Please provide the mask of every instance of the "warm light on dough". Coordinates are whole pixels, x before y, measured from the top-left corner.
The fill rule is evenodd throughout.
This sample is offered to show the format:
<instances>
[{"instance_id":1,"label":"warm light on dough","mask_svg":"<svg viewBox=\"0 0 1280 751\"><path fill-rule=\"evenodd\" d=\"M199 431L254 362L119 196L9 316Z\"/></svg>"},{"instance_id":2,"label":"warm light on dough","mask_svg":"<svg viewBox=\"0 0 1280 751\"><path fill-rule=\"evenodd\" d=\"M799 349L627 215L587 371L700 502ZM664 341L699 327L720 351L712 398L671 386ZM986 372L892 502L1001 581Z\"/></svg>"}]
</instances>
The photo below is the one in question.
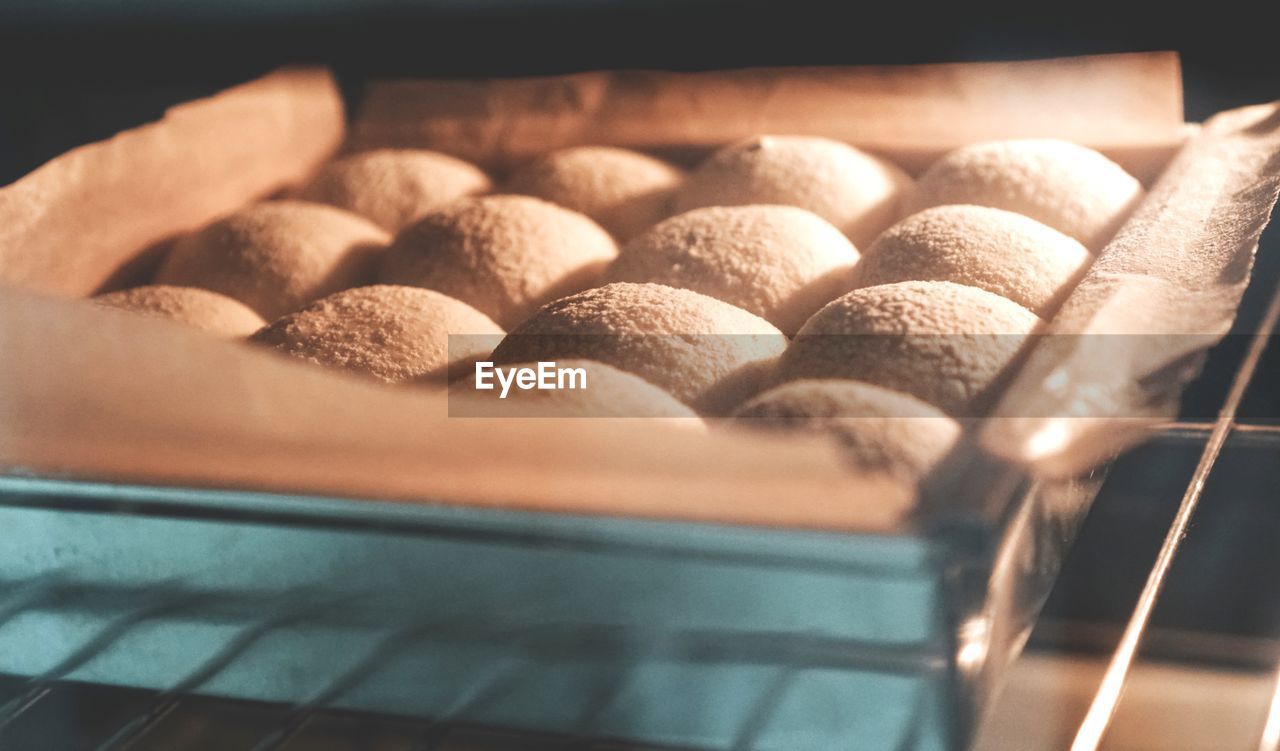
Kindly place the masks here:
<instances>
[{"instance_id":1,"label":"warm light on dough","mask_svg":"<svg viewBox=\"0 0 1280 751\"><path fill-rule=\"evenodd\" d=\"M492 184L486 174L470 163L434 151L407 149L380 149L350 155L324 165L296 195L300 199L332 205L363 216L394 233L428 213L464 196L488 192Z\"/></svg>"},{"instance_id":2,"label":"warm light on dough","mask_svg":"<svg viewBox=\"0 0 1280 751\"><path fill-rule=\"evenodd\" d=\"M508 195L461 199L421 219L401 232L387 254L381 277L383 282L432 288L466 302L508 329L520 324L545 303L595 285L607 265L617 256L617 247L611 236L586 216L535 198Z\"/></svg>"},{"instance_id":3,"label":"warm light on dough","mask_svg":"<svg viewBox=\"0 0 1280 751\"><path fill-rule=\"evenodd\" d=\"M683 171L661 160L627 149L599 146L586 146L557 150L533 161L515 173L507 183L506 191L541 198L589 216L620 241L625 241L668 216L673 195L684 179Z\"/></svg>"},{"instance_id":4,"label":"warm light on dough","mask_svg":"<svg viewBox=\"0 0 1280 751\"><path fill-rule=\"evenodd\" d=\"M799 332L779 364L778 381L841 378L863 381L908 393L951 414L970 416L985 408L995 382L1011 362L1040 320L1030 311L1002 297L977 288L936 281L910 281L855 290L830 303L812 317Z\"/></svg>"},{"instance_id":5,"label":"warm light on dough","mask_svg":"<svg viewBox=\"0 0 1280 751\"><path fill-rule=\"evenodd\" d=\"M683 189L676 195L675 212L682 212L701 207L755 204L781 204L804 208L824 218L847 235L857 248L864 248L900 215L902 198L911 185L910 176L894 165L841 142L819 137L762 135L733 144L716 152L691 174Z\"/></svg>"},{"instance_id":6,"label":"warm light on dough","mask_svg":"<svg viewBox=\"0 0 1280 751\"><path fill-rule=\"evenodd\" d=\"M374 253L383 250L390 239L385 231L363 218L333 207L297 201L277 201L254 204L177 241L155 275L157 284L195 286L219 292L240 300L270 321L317 298L367 281Z\"/></svg>"},{"instance_id":7,"label":"warm light on dough","mask_svg":"<svg viewBox=\"0 0 1280 751\"><path fill-rule=\"evenodd\" d=\"M1079 241L1095 254L1107 243L1145 195L1140 183L1115 163L1094 150L1056 139L1027 139L981 143L959 148L936 161L919 179L907 203L906 215L931 207L950 204L975 204L1012 211L1035 219Z\"/></svg>"},{"instance_id":8,"label":"warm light on dough","mask_svg":"<svg viewBox=\"0 0 1280 751\"><path fill-rule=\"evenodd\" d=\"M392 285L373 285L346 290L316 301L301 310L278 319L252 337L253 341L309 362L366 375L388 383L431 381L443 383L449 375L461 373L476 360L488 355L504 334L503 330L483 314L464 303L432 290Z\"/></svg>"},{"instance_id":9,"label":"warm light on dough","mask_svg":"<svg viewBox=\"0 0 1280 751\"><path fill-rule=\"evenodd\" d=\"M265 322L255 311L239 301L225 295L200 288L163 285L148 285L107 293L93 298L94 302L105 306L180 322L215 335L231 338L247 337L263 326Z\"/></svg>"},{"instance_id":10,"label":"warm light on dough","mask_svg":"<svg viewBox=\"0 0 1280 751\"><path fill-rule=\"evenodd\" d=\"M857 250L834 226L808 211L788 206L760 205L697 209L666 220L627 244L606 275L610 281L651 282L693 290L732 304L762 317L792 335L818 308L852 288L852 271L859 258Z\"/></svg>"},{"instance_id":11,"label":"warm light on dough","mask_svg":"<svg viewBox=\"0 0 1280 751\"><path fill-rule=\"evenodd\" d=\"M886 230L863 256L854 275L858 288L904 281L948 281L984 289L1016 302L1042 317L1052 313L1069 292L1093 258L1080 242L1025 216L998 209L968 205L949 205L923 210Z\"/></svg>"},{"instance_id":12,"label":"warm light on dough","mask_svg":"<svg viewBox=\"0 0 1280 751\"><path fill-rule=\"evenodd\" d=\"M644 378L704 414L722 414L758 391L787 342L781 332L762 318L718 300L694 292L655 284L615 283L552 302L507 337L494 352L493 361L501 363L570 359L595 359Z\"/></svg>"}]
</instances>

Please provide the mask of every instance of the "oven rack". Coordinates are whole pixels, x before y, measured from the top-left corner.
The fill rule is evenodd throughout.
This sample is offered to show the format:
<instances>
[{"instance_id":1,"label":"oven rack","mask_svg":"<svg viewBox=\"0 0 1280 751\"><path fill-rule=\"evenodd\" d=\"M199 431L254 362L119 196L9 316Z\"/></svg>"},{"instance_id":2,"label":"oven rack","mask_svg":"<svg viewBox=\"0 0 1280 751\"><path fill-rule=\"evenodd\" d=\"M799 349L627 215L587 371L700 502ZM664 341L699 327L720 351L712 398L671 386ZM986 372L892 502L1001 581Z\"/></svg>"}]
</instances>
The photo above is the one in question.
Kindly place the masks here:
<instances>
[{"instance_id":1,"label":"oven rack","mask_svg":"<svg viewBox=\"0 0 1280 751\"><path fill-rule=\"evenodd\" d=\"M414 737L407 747L453 751L455 738L496 733L495 727L537 728L552 721L537 713L544 680L564 705L551 712L557 733L531 733L531 749L649 748L597 739L599 728L652 724L653 707L637 716L622 694L681 680L698 681L700 695L716 696L744 674L750 684L713 722L716 751L772 746L811 710L796 702L827 680L845 697L891 682L890 693L866 700L889 710L888 734L902 733L902 743L948 731L942 688L953 684L951 645L934 609L932 549L913 541L873 540L850 548L847 535L670 528L637 530L635 522L590 520L574 537L574 519L548 520L541 528L522 523L450 524L452 512L369 505L353 514L350 503L292 497L273 506L251 495L100 486L35 479L42 492L21 491L22 478L8 478L4 502L19 532L40 530L22 519L42 519L71 535L56 534L4 556L14 567L0 585L0 628L18 636L0 641L0 656L12 673L0 683L0 749L305 748L307 729L361 709L363 728L391 715ZM262 568L263 557L243 575L224 573L238 558L204 559L227 534L248 535L248 543L304 535L307 543L362 537L360 556L380 560L430 539L437 563L459 545L497 551L493 571L510 571L511 560L544 560L552 567L529 578L540 581L591 555L623 556L622 564L599 563L616 573L642 560L648 586L660 589L657 600L630 583L627 618L585 621L600 605L563 614L522 596L495 609L493 585L476 597L465 588L398 582L391 597L415 593L408 603L360 587L396 570L391 564L337 580L307 564L346 565L342 551L318 551L282 575ZM229 743L166 737L191 709L221 714L253 705L251 714L271 716L258 737ZM894 644L857 635L887 631L877 616L860 626L846 619L858 591L879 591L909 625ZM152 543L138 525L177 531L179 544L199 539L202 569L176 570L140 552ZM793 628L794 617L741 608L769 583L790 582L810 591L784 596L809 623L827 622L821 634ZM687 602L694 623L655 623L642 617L658 603L724 584L735 590L713 607ZM104 685L146 700L130 714L105 717L73 696L103 696ZM45 542L92 548L70 552L71 568L46 565ZM80 721L93 728L92 737L48 741L50 728L70 732ZM83 568L96 560L116 567L103 577ZM666 588L674 574L693 577L688 585ZM76 704L69 717L57 718L62 701ZM507 735L496 748L521 748ZM555 557L531 558L550 545ZM486 565L471 552L468 565ZM138 549L142 562L124 560Z\"/></svg>"},{"instance_id":2,"label":"oven rack","mask_svg":"<svg viewBox=\"0 0 1280 751\"><path fill-rule=\"evenodd\" d=\"M402 749L420 751L646 751L658 747L584 736L484 728L454 718L473 707L504 692L521 674L521 665L457 689L457 701L449 712L428 719L339 710L330 704L412 650L415 638L444 632L481 630L538 644L549 653L582 654L584 646L635 650L637 659L666 655L687 659L776 665L775 677L756 708L737 731L732 749L751 749L776 707L775 702L798 672L811 668L872 665L887 671L901 670L917 656L862 649L853 643L788 636L779 649L779 639L734 636L714 632L664 633L657 649L653 633L628 633L629 628L551 628L540 632L493 622L491 614L484 622L455 618L428 620L381 633L352 665L338 671L309 697L292 705L210 697L194 693L244 657L255 643L332 608L335 603L327 593L296 593L290 602L269 602L266 598L192 592L156 585L133 589L91 589L51 577L36 581L0 583L0 626L26 612L73 601L78 608L99 606L121 612L42 674L25 678L0 674L0 749L97 749L101 751L183 748L240 748L265 751L328 747L311 734L340 725L363 740L350 748ZM148 619L198 605L204 614L254 612L261 617L239 630L202 663L162 691L86 684L65 678L101 654L129 632L145 628ZM247 725L258 734L226 746L225 723L207 742L194 737L211 716L230 722L237 730ZM68 723L38 716L43 709L72 716L88 729L73 731L78 737L49 742L49 728ZM607 708L616 687L603 689L594 705L583 707L584 719ZM933 668L944 670L945 659L937 657ZM104 696L110 697L106 711L97 705ZM387 739L376 744L368 741L368 734ZM663 746L664 751L698 750Z\"/></svg>"},{"instance_id":3,"label":"oven rack","mask_svg":"<svg viewBox=\"0 0 1280 751\"><path fill-rule=\"evenodd\" d=\"M1240 408L1280 320L1280 285L1276 285L1248 346L1238 365L1216 419L1207 423L1175 423L1167 429L1176 436L1203 437L1204 446L1163 542L1109 662L1107 669L1070 746L1071 751L1099 751L1119 708L1125 686L1137 658L1152 615L1204 492L1207 483L1232 435L1239 434L1254 442L1280 446L1280 427L1271 425L1239 425ZM1278 672L1277 689L1272 698L1267 721L1258 742L1258 751L1276 751L1280 746L1280 676Z\"/></svg>"}]
</instances>

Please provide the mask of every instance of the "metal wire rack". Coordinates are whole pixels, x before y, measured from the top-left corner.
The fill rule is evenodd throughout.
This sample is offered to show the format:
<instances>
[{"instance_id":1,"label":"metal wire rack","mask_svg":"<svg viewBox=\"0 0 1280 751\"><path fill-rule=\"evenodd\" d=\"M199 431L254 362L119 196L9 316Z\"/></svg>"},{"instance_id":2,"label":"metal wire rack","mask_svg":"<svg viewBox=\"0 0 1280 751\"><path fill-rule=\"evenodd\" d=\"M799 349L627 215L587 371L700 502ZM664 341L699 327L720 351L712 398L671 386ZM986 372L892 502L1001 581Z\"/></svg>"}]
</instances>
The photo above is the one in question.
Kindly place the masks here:
<instances>
[{"instance_id":1,"label":"metal wire rack","mask_svg":"<svg viewBox=\"0 0 1280 751\"><path fill-rule=\"evenodd\" d=\"M1100 748L1119 706L1126 683L1148 627L1154 609L1211 475L1230 436L1235 432L1265 444L1280 444L1280 427L1260 425L1240 426L1237 421L1242 403L1280 318L1280 286L1273 294L1249 346L1236 372L1216 420L1201 424L1175 423L1167 429L1175 435L1204 437L1205 445L1173 520L1097 691L1071 745L1071 751L1095 751ZM1268 722L1259 741L1259 749L1275 749L1280 742L1280 693L1279 689L1273 698Z\"/></svg>"},{"instance_id":2,"label":"metal wire rack","mask_svg":"<svg viewBox=\"0 0 1280 751\"><path fill-rule=\"evenodd\" d=\"M213 698L196 693L216 676L242 659L253 644L334 605L333 600L299 594L294 601L272 604L256 600L215 603L219 608L249 609L266 614L236 633L220 649L167 689L159 691L82 684L65 678L132 630L144 627L150 618L201 602L204 595L149 586L140 591L90 591L52 579L11 586L0 604L0 625L32 609L74 600L80 606L94 599L138 603L93 633L63 659L40 675L24 678L0 675L0 749L87 748L113 751L179 748L241 748L265 751L278 749L363 748L453 751L526 748L530 751L642 751L651 747L587 737L477 727L454 719L470 708L504 692L523 667L515 663L505 672L457 689L455 705L442 714L426 719L342 711L330 705L407 651L419 635L462 625L448 620L429 621L385 632L368 646L362 657L301 701L288 705ZM736 735L733 749L750 749L768 720L774 703L795 671L813 665L832 666L874 658L892 670L893 654L860 655L850 644L791 638L786 647L787 662ZM699 660L777 660L768 640L730 640L718 633L667 634L663 648ZM652 642L651 637L604 630L541 634L513 632L513 638L540 639L570 652L586 644ZM603 710L617 693L605 688L591 706L582 707L584 717ZM49 740L49 728L69 725L75 725L74 736ZM462 626L499 629L503 626L487 623ZM343 746L341 736L359 740Z\"/></svg>"},{"instance_id":3,"label":"metal wire rack","mask_svg":"<svg viewBox=\"0 0 1280 751\"><path fill-rule=\"evenodd\" d=\"M583 706L572 708L586 728L616 701L632 661L656 657L685 663L763 666L772 678L733 735L732 749L753 749L794 676L812 667L942 675L948 670L946 656L908 644L897 650L846 638L730 632L713 628L655 629L643 626L545 622L538 625L488 609L470 612L456 602L431 602L438 611L415 614L396 611L396 620L370 626L379 615L352 604L350 593L293 588L284 593L200 588L177 576L111 584L52 572L39 577L0 582L0 628L31 614L70 611L95 615L92 630L59 642L57 661L32 676L0 675L0 749L146 749L193 748L296 749L312 748L515 749L645 749L583 734L518 733L477 726L467 719L472 709L503 698L517 681L537 680L537 666L514 660L502 670L450 685L451 704L442 709L401 716L343 711L342 700L406 657L412 659L421 641L478 638L484 643L527 642L528 651L549 659L602 656L617 676L598 685ZM255 659L255 649L274 638L316 625L358 629L357 637L342 642L354 652L319 667L324 679L282 704L211 698L210 684ZM157 625L183 619L233 625L213 651L184 670L164 673L171 681L158 691L83 683L76 672ZM199 524L218 524L229 509L173 508L138 509L99 498L71 508L98 514L189 515ZM766 550L750 554L752 564L793 566L808 571L823 561L782 558ZM428 524L417 530L396 529L395 533L436 540L443 531ZM744 564L742 552L704 550L704 554L733 565ZM660 545L650 549L636 544L630 555L663 558L671 553ZM280 519L268 514L255 522L268 527L288 526L307 517ZM352 519L310 519L311 523L345 527ZM343 733L359 741L335 746ZM519 543L537 547L547 542L531 538Z\"/></svg>"}]
</instances>

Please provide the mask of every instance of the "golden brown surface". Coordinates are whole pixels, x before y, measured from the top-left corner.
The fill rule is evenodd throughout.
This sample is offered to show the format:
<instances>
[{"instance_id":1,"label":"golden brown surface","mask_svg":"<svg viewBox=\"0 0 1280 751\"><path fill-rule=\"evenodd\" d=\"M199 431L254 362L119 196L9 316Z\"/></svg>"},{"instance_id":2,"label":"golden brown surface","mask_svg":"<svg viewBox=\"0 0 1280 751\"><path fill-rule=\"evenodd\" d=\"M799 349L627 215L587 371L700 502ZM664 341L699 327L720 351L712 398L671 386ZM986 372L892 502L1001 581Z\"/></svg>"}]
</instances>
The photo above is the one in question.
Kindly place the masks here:
<instances>
[{"instance_id":1,"label":"golden brown surface","mask_svg":"<svg viewBox=\"0 0 1280 751\"><path fill-rule=\"evenodd\" d=\"M390 238L384 231L359 216L332 207L296 201L272 201L249 206L176 242L156 274L157 283L203 287L236 298L270 320L295 310L317 298L367 281L372 256L384 248Z\"/></svg>"},{"instance_id":2,"label":"golden brown surface","mask_svg":"<svg viewBox=\"0 0 1280 751\"><path fill-rule=\"evenodd\" d=\"M763 135L723 147L694 170L675 198L674 209L677 213L701 207L777 204L799 207L815 213L845 233L859 250L869 245L876 236L898 218L904 193L910 188L911 178L895 165L837 141L819 137Z\"/></svg>"},{"instance_id":3,"label":"golden brown surface","mask_svg":"<svg viewBox=\"0 0 1280 751\"><path fill-rule=\"evenodd\" d=\"M237 300L215 292L198 288L161 285L148 285L100 295L92 299L98 304L123 310L164 318L186 324L215 335L231 338L244 338L254 333L265 324L263 318L250 308Z\"/></svg>"},{"instance_id":4,"label":"golden brown surface","mask_svg":"<svg viewBox=\"0 0 1280 751\"><path fill-rule=\"evenodd\" d=\"M906 203L906 214L945 204L975 204L1008 210L1030 217L1080 241L1090 251L1097 252L1107 243L1146 194L1139 181L1097 151L1064 141L1051 139L1025 139L982 143L959 148L937 161L921 176Z\"/></svg>"},{"instance_id":5,"label":"golden brown surface","mask_svg":"<svg viewBox=\"0 0 1280 751\"><path fill-rule=\"evenodd\" d=\"M908 393L951 414L969 416L982 412L991 397L992 387L1022 347L1040 319L1017 304L986 291L948 282L917 282L910 281L855 290L830 303L811 318L799 332L779 364L777 381L841 378L863 381Z\"/></svg>"},{"instance_id":6,"label":"golden brown surface","mask_svg":"<svg viewBox=\"0 0 1280 751\"><path fill-rule=\"evenodd\" d=\"M1071 290L1074 283L1093 259L1079 242L1047 226L1019 214L992 208L968 205L946 205L922 211L903 220L882 234L863 256L855 272L855 287L865 287L904 281L947 281L976 287L998 294L1044 317L1052 313Z\"/></svg>"},{"instance_id":7,"label":"golden brown surface","mask_svg":"<svg viewBox=\"0 0 1280 751\"><path fill-rule=\"evenodd\" d=\"M673 194L684 180L684 172L671 164L634 151L604 146L585 146L558 150L536 159L513 174L505 187L508 192L538 197L586 215L598 223L620 241L625 241L670 215L670 205Z\"/></svg>"},{"instance_id":8,"label":"golden brown surface","mask_svg":"<svg viewBox=\"0 0 1280 751\"><path fill-rule=\"evenodd\" d=\"M489 354L505 332L483 314L464 303L437 292L420 288L386 285L375 285L350 289L330 295L273 322L253 336L252 341L312 363L366 375L389 384L423 380L441 382Z\"/></svg>"},{"instance_id":9,"label":"golden brown surface","mask_svg":"<svg viewBox=\"0 0 1280 751\"><path fill-rule=\"evenodd\" d=\"M860 256L853 246L835 227L808 211L788 206L756 205L697 209L666 220L626 245L605 276L612 282L649 282L689 289L729 303L765 318L790 336L819 308L852 287L852 272Z\"/></svg>"},{"instance_id":10,"label":"golden brown surface","mask_svg":"<svg viewBox=\"0 0 1280 751\"><path fill-rule=\"evenodd\" d=\"M493 353L493 361L501 363L569 359L594 359L635 374L659 386L703 414L722 414L757 391L765 374L786 345L785 337L767 321L726 303L691 291L654 284L615 283L563 298L544 307L524 325L512 331Z\"/></svg>"},{"instance_id":11,"label":"golden brown surface","mask_svg":"<svg viewBox=\"0 0 1280 751\"><path fill-rule=\"evenodd\" d=\"M463 196L488 192L492 188L489 177L474 165L438 152L410 149L377 149L344 157L324 165L296 195L299 199L332 205L363 216L394 234L429 212Z\"/></svg>"},{"instance_id":12,"label":"golden brown surface","mask_svg":"<svg viewBox=\"0 0 1280 751\"><path fill-rule=\"evenodd\" d=\"M520 196L493 196L460 200L410 226L397 237L385 259L381 275L382 282L433 288L472 305L508 329L527 319L542 304L593 285L618 252L610 235L585 216L535 198Z\"/></svg>"}]
</instances>

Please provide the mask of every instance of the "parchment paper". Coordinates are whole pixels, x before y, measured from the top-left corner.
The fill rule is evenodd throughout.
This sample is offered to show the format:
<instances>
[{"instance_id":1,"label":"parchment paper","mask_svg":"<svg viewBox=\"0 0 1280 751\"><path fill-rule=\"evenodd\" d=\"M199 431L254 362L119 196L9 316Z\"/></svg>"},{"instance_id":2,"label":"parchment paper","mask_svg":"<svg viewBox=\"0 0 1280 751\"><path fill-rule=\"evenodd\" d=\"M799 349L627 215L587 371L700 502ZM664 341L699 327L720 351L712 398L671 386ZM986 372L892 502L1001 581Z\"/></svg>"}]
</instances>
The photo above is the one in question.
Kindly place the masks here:
<instances>
[{"instance_id":1,"label":"parchment paper","mask_svg":"<svg viewBox=\"0 0 1280 751\"><path fill-rule=\"evenodd\" d=\"M993 414L982 438L986 449L1047 474L1075 474L1140 439L1152 424L1176 413L1181 389L1198 372L1199 355L1228 333L1248 281L1259 238L1280 192L1280 102L1225 112L1213 117L1171 164L1129 221L1103 251L1036 345Z\"/></svg>"},{"instance_id":2,"label":"parchment paper","mask_svg":"<svg viewBox=\"0 0 1280 751\"><path fill-rule=\"evenodd\" d=\"M30 291L85 294L157 240L184 231L305 174L335 146L341 133L340 105L327 73L287 71L174 111L163 121L66 154L0 193L0 470L150 483L188 483L434 502L891 533L913 509L917 490L880 476L854 474L828 444L807 439L682 430L642 420L447 419L443 394L382 387L156 321ZM434 147L456 137L455 153L501 159L610 132L629 145L718 142L757 129L839 136L905 134L892 147L934 153L958 142L1016 135L1009 123L1075 123L1053 133L1101 146L1104 133L1135 152L1166 153L1183 134L1174 58L1157 55L1045 63L833 72L828 85L817 71L713 74L711 78L603 73L587 77L602 94L549 112L577 125L538 140L546 119L527 109L528 123L508 109L488 113L483 108L508 99L483 84L404 84L409 92L455 87L478 110L431 130ZM1185 301L1206 332L1217 336L1229 320L1248 270L1248 255L1275 194L1275 108L1223 114L1179 159L1063 312L1075 331L1134 309L1127 297L1158 288L1162 304ZM1038 399L1052 352L1037 349L1009 399ZM1039 434L1006 430L986 436L993 452L1044 466L1025 446ZM361 121L367 128L393 91L376 88ZM1055 457L1077 457L1089 435L1072 433ZM1079 117L1062 116L1064 97L1077 96ZM569 78L546 91L577 91L585 84ZM967 101L983 117L953 121ZM806 115L783 115L812 96ZM931 95L941 96L936 113L926 112ZM670 125L676 113L690 121L679 128ZM482 127L489 113L503 125ZM1171 257L1195 262L1168 267ZM681 80L704 82L683 91Z\"/></svg>"},{"instance_id":3,"label":"parchment paper","mask_svg":"<svg viewBox=\"0 0 1280 751\"><path fill-rule=\"evenodd\" d=\"M597 72L542 78L463 80L392 80L372 83L354 124L349 147L409 146L439 149L499 170L551 149L572 145L601 144L681 152L704 151L744 137L765 133L819 135L839 139L879 153L916 172L942 153L974 141L1020 137L1059 137L1102 150L1143 180L1151 180L1185 137L1179 62L1174 53L1146 53L1007 63L938 64L913 66L758 69L688 73L641 71Z\"/></svg>"},{"instance_id":4,"label":"parchment paper","mask_svg":"<svg viewBox=\"0 0 1280 751\"><path fill-rule=\"evenodd\" d=\"M124 132L111 139L73 149L0 191L0 280L26 287L76 295L90 294L148 248L178 232L198 226L305 176L337 148L344 134L343 105L331 75L323 69L286 69L211 97L171 108L161 121Z\"/></svg>"},{"instance_id":5,"label":"parchment paper","mask_svg":"<svg viewBox=\"0 0 1280 751\"><path fill-rule=\"evenodd\" d=\"M264 350L199 335L170 322L142 318L81 301L46 298L0 286L0 442L0 471L74 477L299 491L340 495L750 524L889 531L911 508L915 490L879 476L854 476L832 446L820 441L699 431L637 419L449 418L445 393L383 386L309 366Z\"/></svg>"}]
</instances>

